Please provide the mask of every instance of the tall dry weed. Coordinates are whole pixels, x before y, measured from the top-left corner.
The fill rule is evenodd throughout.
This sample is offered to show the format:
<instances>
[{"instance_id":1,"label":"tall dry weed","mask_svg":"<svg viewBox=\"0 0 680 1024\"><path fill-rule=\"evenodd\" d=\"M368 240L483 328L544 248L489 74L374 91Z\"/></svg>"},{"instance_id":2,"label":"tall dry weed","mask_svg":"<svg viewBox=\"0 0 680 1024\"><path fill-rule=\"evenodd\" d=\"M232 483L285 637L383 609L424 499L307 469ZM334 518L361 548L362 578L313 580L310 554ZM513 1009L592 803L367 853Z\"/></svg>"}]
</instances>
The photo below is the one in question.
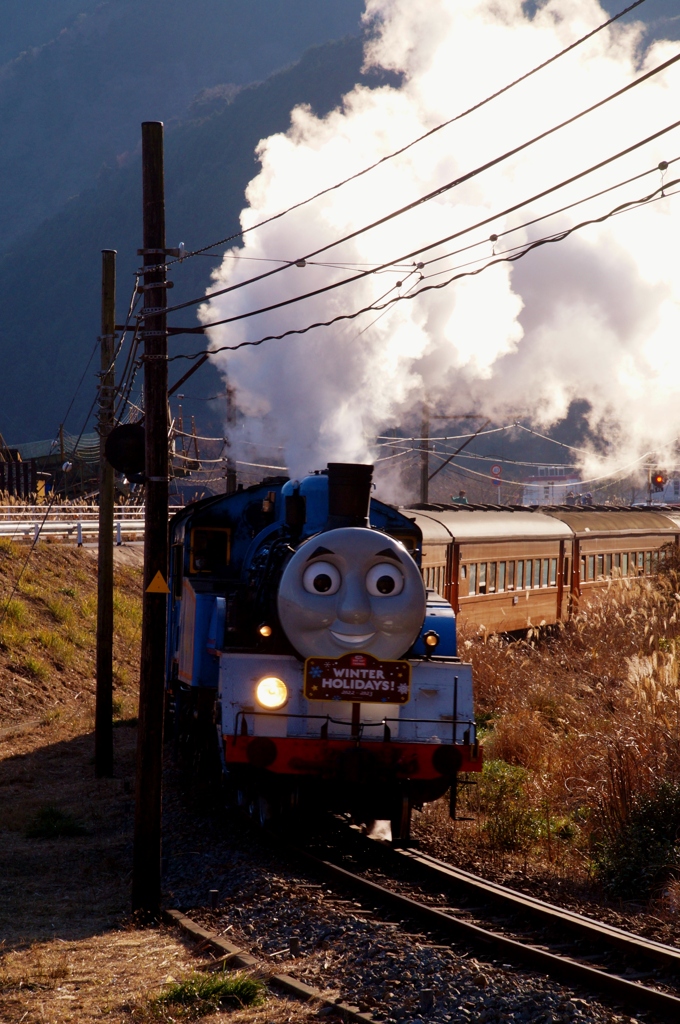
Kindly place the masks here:
<instances>
[{"instance_id":1,"label":"tall dry weed","mask_svg":"<svg viewBox=\"0 0 680 1024\"><path fill-rule=\"evenodd\" d=\"M641 799L652 798L662 780L680 783L680 568L667 561L657 578L615 581L566 625L544 630L533 629L521 640L498 636L462 635L461 653L473 662L478 715L483 728L486 757L529 770L536 806L539 796L561 815L590 813L591 841L619 835Z\"/></svg>"}]
</instances>

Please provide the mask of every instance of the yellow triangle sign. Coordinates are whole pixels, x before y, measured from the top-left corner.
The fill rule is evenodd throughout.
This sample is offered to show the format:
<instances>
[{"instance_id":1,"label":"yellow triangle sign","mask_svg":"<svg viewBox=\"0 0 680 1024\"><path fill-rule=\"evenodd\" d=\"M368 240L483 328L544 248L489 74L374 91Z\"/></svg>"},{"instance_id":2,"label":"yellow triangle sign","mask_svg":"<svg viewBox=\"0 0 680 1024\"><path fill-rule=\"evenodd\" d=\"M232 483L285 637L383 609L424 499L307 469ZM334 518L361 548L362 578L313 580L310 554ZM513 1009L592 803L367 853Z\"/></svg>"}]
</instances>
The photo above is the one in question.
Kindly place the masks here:
<instances>
[{"instance_id":1,"label":"yellow triangle sign","mask_svg":"<svg viewBox=\"0 0 680 1024\"><path fill-rule=\"evenodd\" d=\"M146 590L147 593L156 593L169 594L169 589L166 581L160 569L156 574Z\"/></svg>"}]
</instances>

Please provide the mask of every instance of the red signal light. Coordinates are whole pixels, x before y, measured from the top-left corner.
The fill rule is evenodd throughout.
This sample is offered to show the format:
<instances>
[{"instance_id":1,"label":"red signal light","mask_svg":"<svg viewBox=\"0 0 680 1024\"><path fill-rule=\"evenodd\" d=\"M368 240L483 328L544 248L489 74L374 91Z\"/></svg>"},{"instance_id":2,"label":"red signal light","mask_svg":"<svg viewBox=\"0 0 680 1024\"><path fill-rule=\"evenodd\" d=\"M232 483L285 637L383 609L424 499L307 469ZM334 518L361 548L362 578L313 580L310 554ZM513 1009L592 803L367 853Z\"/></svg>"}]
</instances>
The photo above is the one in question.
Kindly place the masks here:
<instances>
[{"instance_id":1,"label":"red signal light","mask_svg":"<svg viewBox=\"0 0 680 1024\"><path fill-rule=\"evenodd\" d=\"M651 474L651 481L652 487L655 492L659 492L663 491L666 484L666 474L660 471L653 471Z\"/></svg>"}]
</instances>

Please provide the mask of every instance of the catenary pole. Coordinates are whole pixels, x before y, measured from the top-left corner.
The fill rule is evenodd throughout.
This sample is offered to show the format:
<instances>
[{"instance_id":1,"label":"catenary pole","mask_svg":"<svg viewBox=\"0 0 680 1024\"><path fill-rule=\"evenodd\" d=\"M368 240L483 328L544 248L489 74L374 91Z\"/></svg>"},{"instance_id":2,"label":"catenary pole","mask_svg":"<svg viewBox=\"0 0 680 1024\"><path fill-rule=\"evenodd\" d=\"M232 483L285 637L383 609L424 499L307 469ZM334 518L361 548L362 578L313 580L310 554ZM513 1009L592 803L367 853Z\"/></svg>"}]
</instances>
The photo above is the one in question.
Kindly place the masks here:
<instances>
[{"instance_id":1,"label":"catenary pole","mask_svg":"<svg viewBox=\"0 0 680 1024\"><path fill-rule=\"evenodd\" d=\"M430 419L430 410L426 400L423 407L422 427L421 430L422 437L420 446L421 450L420 497L420 502L425 503L429 502L429 441Z\"/></svg>"},{"instance_id":2,"label":"catenary pole","mask_svg":"<svg viewBox=\"0 0 680 1024\"><path fill-rule=\"evenodd\" d=\"M116 250L102 250L101 322L101 364L99 402L100 465L99 476L98 584L96 671L95 753L95 777L111 777L113 773L113 733L112 710L113 672L113 531L114 509L114 470L106 458L104 451L106 440L113 426L115 374L114 364L115 328Z\"/></svg>"},{"instance_id":3,"label":"catenary pole","mask_svg":"<svg viewBox=\"0 0 680 1024\"><path fill-rule=\"evenodd\" d=\"M167 344L166 305L164 172L163 167L163 122L143 122L142 128L143 200L143 266L157 268L144 272L143 342L144 346L145 473L146 477L144 561L144 581L135 815L133 855L132 908L139 919L152 920L159 917L161 893L161 817L168 541L168 453Z\"/></svg>"}]
</instances>

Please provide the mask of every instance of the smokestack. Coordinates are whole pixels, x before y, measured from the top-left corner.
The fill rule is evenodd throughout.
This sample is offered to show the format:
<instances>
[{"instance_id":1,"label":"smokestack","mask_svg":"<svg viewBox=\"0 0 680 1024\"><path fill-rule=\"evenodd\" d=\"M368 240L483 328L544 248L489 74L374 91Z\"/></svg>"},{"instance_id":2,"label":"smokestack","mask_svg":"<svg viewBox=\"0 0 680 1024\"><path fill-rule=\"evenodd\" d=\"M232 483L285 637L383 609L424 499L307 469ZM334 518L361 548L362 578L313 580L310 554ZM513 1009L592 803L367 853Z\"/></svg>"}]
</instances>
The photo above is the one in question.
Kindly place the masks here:
<instances>
[{"instance_id":1,"label":"smokestack","mask_svg":"<svg viewBox=\"0 0 680 1024\"><path fill-rule=\"evenodd\" d=\"M369 527L369 508L373 469L372 465L340 463L328 463L328 489L329 511L326 529L357 526Z\"/></svg>"}]
</instances>

